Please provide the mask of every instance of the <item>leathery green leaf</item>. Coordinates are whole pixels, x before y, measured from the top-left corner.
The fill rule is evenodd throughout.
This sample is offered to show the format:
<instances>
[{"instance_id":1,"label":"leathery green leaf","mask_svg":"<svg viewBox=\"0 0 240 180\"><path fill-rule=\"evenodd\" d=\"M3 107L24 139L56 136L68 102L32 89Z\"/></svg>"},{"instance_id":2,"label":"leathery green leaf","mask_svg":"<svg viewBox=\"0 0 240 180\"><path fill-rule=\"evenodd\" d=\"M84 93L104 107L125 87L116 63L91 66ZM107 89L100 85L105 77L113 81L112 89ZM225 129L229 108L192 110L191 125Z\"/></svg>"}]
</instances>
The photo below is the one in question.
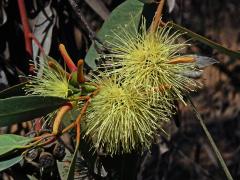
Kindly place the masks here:
<instances>
[{"instance_id":1,"label":"leathery green leaf","mask_svg":"<svg viewBox=\"0 0 240 180\"><path fill-rule=\"evenodd\" d=\"M33 140L34 139L30 137L26 137L12 134L2 134L4 135L0 135L0 156L1 156L7 153L22 147L23 146L27 144Z\"/></svg>"},{"instance_id":2,"label":"leathery green leaf","mask_svg":"<svg viewBox=\"0 0 240 180\"><path fill-rule=\"evenodd\" d=\"M78 153L79 145L81 144L77 143L76 144L76 145L75 149L71 162L67 175L66 180L70 180L74 179L74 175L76 162L77 157Z\"/></svg>"},{"instance_id":3,"label":"leathery green leaf","mask_svg":"<svg viewBox=\"0 0 240 180\"><path fill-rule=\"evenodd\" d=\"M116 8L114 9L109 17L104 23L103 25L97 34L97 37L101 39L101 41L111 41L111 40L115 33L120 34L122 30L117 28L122 26L126 27L127 26L129 27L129 31L133 30L133 28L138 26L142 13L144 5L145 4L137 0L127 0L121 4ZM85 58L86 63L93 69L97 69L96 68L95 60L98 58L98 54L93 45L92 44ZM117 30L117 32L113 32L113 30Z\"/></svg>"},{"instance_id":4,"label":"leathery green leaf","mask_svg":"<svg viewBox=\"0 0 240 180\"><path fill-rule=\"evenodd\" d=\"M191 37L195 40L196 40L213 48L219 51L220 52L230 56L231 57L236 58L240 58L240 51L235 51L222 46L223 45L221 45L206 38L186 28L172 22L168 22L166 25L166 26L173 27L175 29L187 34L187 35Z\"/></svg>"},{"instance_id":5,"label":"leathery green leaf","mask_svg":"<svg viewBox=\"0 0 240 180\"><path fill-rule=\"evenodd\" d=\"M17 155L19 156L15 156L10 158L4 159L0 159L0 172L18 163L23 159L23 156L21 155Z\"/></svg>"},{"instance_id":6,"label":"leathery green leaf","mask_svg":"<svg viewBox=\"0 0 240 180\"><path fill-rule=\"evenodd\" d=\"M25 95L25 93L23 89L22 89L25 85L27 82L23 82L23 83L18 84L3 90L3 91L0 92L0 99L6 98L14 96L20 96Z\"/></svg>"},{"instance_id":7,"label":"leathery green leaf","mask_svg":"<svg viewBox=\"0 0 240 180\"><path fill-rule=\"evenodd\" d=\"M40 117L46 115L51 112L55 110L67 102L67 100L62 98L49 96L16 96L18 97L13 97L4 99L0 99L0 127L3 126L7 126L16 123L18 123L30 120L34 118Z\"/></svg>"}]
</instances>

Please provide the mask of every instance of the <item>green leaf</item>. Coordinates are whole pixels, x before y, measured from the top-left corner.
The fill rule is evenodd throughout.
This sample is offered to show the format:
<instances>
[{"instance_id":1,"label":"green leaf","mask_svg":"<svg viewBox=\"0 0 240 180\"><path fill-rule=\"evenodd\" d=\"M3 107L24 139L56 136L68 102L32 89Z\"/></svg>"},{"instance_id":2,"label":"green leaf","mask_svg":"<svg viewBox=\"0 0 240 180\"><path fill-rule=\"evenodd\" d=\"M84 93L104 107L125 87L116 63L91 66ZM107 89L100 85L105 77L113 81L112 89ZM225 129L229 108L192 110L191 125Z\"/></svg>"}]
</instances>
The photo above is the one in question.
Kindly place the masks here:
<instances>
[{"instance_id":1,"label":"green leaf","mask_svg":"<svg viewBox=\"0 0 240 180\"><path fill-rule=\"evenodd\" d=\"M7 98L13 96L20 96L25 95L25 93L23 89L22 89L26 84L28 82L23 82L25 83L21 83L8 88L3 90L3 91L0 92L0 99Z\"/></svg>"},{"instance_id":2,"label":"green leaf","mask_svg":"<svg viewBox=\"0 0 240 180\"><path fill-rule=\"evenodd\" d=\"M67 179L68 171L68 167L70 166L71 158L72 160L72 155L66 147L65 152L66 150L66 154L63 160L61 161L57 161L57 165L61 179L63 180Z\"/></svg>"},{"instance_id":3,"label":"green leaf","mask_svg":"<svg viewBox=\"0 0 240 180\"><path fill-rule=\"evenodd\" d=\"M23 146L27 144L33 140L33 138L29 137L25 137L17 135L11 134L3 134L5 135L0 135L0 156L1 156L12 151L22 147Z\"/></svg>"},{"instance_id":4,"label":"green leaf","mask_svg":"<svg viewBox=\"0 0 240 180\"><path fill-rule=\"evenodd\" d=\"M62 98L49 96L20 96L16 97L13 97L4 99L0 99L0 127L3 126L7 126L12 124L30 120L38 117L43 116L53 111L67 102L67 100Z\"/></svg>"},{"instance_id":5,"label":"green leaf","mask_svg":"<svg viewBox=\"0 0 240 180\"><path fill-rule=\"evenodd\" d=\"M188 33L186 34L191 37L195 40L199 40L198 41L211 47L218 50L220 52L230 56L234 58L240 58L240 51L234 51L225 47L202 36L196 33L195 33L188 29L172 22L169 22L165 25L171 27L172 27L184 33Z\"/></svg>"},{"instance_id":6,"label":"green leaf","mask_svg":"<svg viewBox=\"0 0 240 180\"><path fill-rule=\"evenodd\" d=\"M144 3L156 3L156 0L138 0Z\"/></svg>"},{"instance_id":7,"label":"green leaf","mask_svg":"<svg viewBox=\"0 0 240 180\"><path fill-rule=\"evenodd\" d=\"M76 163L77 155L78 155L79 143L76 143L75 151L74 152L70 166L68 172L66 179L67 180L73 180L74 178L75 167Z\"/></svg>"},{"instance_id":8,"label":"green leaf","mask_svg":"<svg viewBox=\"0 0 240 180\"><path fill-rule=\"evenodd\" d=\"M20 155L6 159L0 159L0 171L2 171L20 162L23 158L23 157L22 155L18 156Z\"/></svg>"},{"instance_id":9,"label":"green leaf","mask_svg":"<svg viewBox=\"0 0 240 180\"><path fill-rule=\"evenodd\" d=\"M139 21L140 23L141 16L143 9L144 3L141 2L137 0L127 0L124 2L112 11L111 15L109 17L104 23L100 30L97 34L97 37L104 41L102 42L107 41L111 42L111 40L114 35L114 33L121 34L122 30L116 28L119 27L125 27L123 28L129 27L129 31L133 30L134 27L138 27ZM93 69L97 69L96 68L95 60L98 58L98 54L93 45L92 44L85 58L86 63ZM117 32L113 32L113 30L117 30Z\"/></svg>"}]
</instances>

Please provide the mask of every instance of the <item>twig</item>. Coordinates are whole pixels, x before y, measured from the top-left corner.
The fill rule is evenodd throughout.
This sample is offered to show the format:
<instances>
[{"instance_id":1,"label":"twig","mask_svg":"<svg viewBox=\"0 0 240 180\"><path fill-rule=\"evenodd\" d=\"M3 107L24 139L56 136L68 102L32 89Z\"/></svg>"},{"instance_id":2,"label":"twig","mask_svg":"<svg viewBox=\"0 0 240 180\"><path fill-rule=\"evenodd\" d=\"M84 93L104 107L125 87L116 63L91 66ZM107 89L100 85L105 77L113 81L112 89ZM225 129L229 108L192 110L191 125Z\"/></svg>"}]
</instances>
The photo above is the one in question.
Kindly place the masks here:
<instances>
[{"instance_id":1,"label":"twig","mask_svg":"<svg viewBox=\"0 0 240 180\"><path fill-rule=\"evenodd\" d=\"M30 28L28 19L26 11L25 1L23 0L18 0L18 5L21 21L23 26L23 30L25 43L25 48L28 56L29 55L32 59L33 55L32 40L33 39L36 44L37 44L41 51L41 52L45 54L43 49L39 42L38 42L36 38L32 33ZM34 128L37 131L39 131L42 125L41 119L35 119ZM29 68L29 72L33 74L34 74L34 69L32 65L30 63Z\"/></svg>"},{"instance_id":2,"label":"twig","mask_svg":"<svg viewBox=\"0 0 240 180\"><path fill-rule=\"evenodd\" d=\"M79 125L77 124L80 124L81 119L84 114L85 113L90 102L90 98L88 97L86 98L87 100L84 105L80 113L75 121L69 125L64 129L63 130L61 133L62 134L66 133L68 131L74 127Z\"/></svg>"},{"instance_id":3,"label":"twig","mask_svg":"<svg viewBox=\"0 0 240 180\"><path fill-rule=\"evenodd\" d=\"M151 31L154 32L156 31L158 26L159 26L161 17L162 15L163 8L165 3L165 0L160 0L160 2L157 9L153 20L150 28Z\"/></svg>"},{"instance_id":4,"label":"twig","mask_svg":"<svg viewBox=\"0 0 240 180\"><path fill-rule=\"evenodd\" d=\"M35 36L31 33L30 32L29 36L34 42L40 50L43 55L46 56L45 50L44 49L41 44Z\"/></svg>"},{"instance_id":5,"label":"twig","mask_svg":"<svg viewBox=\"0 0 240 180\"><path fill-rule=\"evenodd\" d=\"M87 21L80 11L77 3L75 0L68 0L72 8L77 16L84 25L84 28L85 26L89 34L89 37L92 41L97 40L98 42L98 37L97 39L95 32L92 30L87 22Z\"/></svg>"},{"instance_id":6,"label":"twig","mask_svg":"<svg viewBox=\"0 0 240 180\"><path fill-rule=\"evenodd\" d=\"M31 32L27 16L26 11L25 3L24 0L18 0L18 4L21 20L23 27L24 36L25 40L25 45L26 51L32 58L33 52L31 39L29 35L31 34Z\"/></svg>"},{"instance_id":7,"label":"twig","mask_svg":"<svg viewBox=\"0 0 240 180\"><path fill-rule=\"evenodd\" d=\"M64 134L65 133L74 127L79 123L80 123L80 121L83 115L86 111L91 99L91 97L95 96L99 91L99 87L98 89L91 93L90 95L86 96L81 96L80 99L85 100L86 100L86 101L80 113L80 114L74 122L73 122L65 128L62 130L61 134Z\"/></svg>"},{"instance_id":8,"label":"twig","mask_svg":"<svg viewBox=\"0 0 240 180\"><path fill-rule=\"evenodd\" d=\"M188 97L188 101L190 102L192 109L200 123L210 143L217 158L226 176L228 180L233 180L233 179L228 169L226 164L225 164L224 160L221 155L221 154L218 149L212 137L203 121L202 117L201 116L197 110L195 106L190 98L191 97Z\"/></svg>"},{"instance_id":9,"label":"twig","mask_svg":"<svg viewBox=\"0 0 240 180\"><path fill-rule=\"evenodd\" d=\"M233 58L240 58L240 51L236 50L233 50L225 47L220 44L213 41L204 37L204 36L198 34L190 30L175 23L171 21L166 23L160 21L160 25L161 24L165 26L171 27L179 31L184 33L189 36L195 40L196 40L206 45L207 45L212 48L218 50L218 51L223 53Z\"/></svg>"}]
</instances>

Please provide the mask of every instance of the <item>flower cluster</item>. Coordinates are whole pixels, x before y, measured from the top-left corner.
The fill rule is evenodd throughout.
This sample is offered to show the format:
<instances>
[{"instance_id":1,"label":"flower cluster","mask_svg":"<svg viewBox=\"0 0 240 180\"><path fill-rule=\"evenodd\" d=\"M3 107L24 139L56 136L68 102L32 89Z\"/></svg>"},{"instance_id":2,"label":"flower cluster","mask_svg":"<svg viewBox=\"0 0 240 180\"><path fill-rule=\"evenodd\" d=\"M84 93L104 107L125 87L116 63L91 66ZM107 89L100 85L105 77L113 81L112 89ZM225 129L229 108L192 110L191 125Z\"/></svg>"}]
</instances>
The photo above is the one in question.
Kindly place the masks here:
<instances>
[{"instance_id":1,"label":"flower cluster","mask_svg":"<svg viewBox=\"0 0 240 180\"><path fill-rule=\"evenodd\" d=\"M106 152L111 154L124 153L128 153L134 150L138 150L142 151L150 147L154 137L158 130L164 131L163 127L163 123L169 121L168 114L172 114L170 110L167 111L165 106L158 104L158 106L153 107L151 95L140 92L136 87L127 85L120 82L116 75L111 76L113 77L108 77L96 78L99 85L100 83L100 91L96 97L92 99L90 106L87 113L86 124L86 131L85 135L89 137L93 140L93 143L97 149L102 149Z\"/></svg>"},{"instance_id":2,"label":"flower cluster","mask_svg":"<svg viewBox=\"0 0 240 180\"><path fill-rule=\"evenodd\" d=\"M175 111L173 101L180 100L184 102L183 98L184 94L196 88L197 84L195 81L183 75L183 72L194 70L193 63L171 63L173 59L179 58L179 52L188 45L184 43L176 43L177 38L181 35L177 32L171 34L171 28L161 27L155 32L148 31L144 22L139 32L131 33L122 28L122 35L115 34L112 41L108 43L111 53L103 56L111 60L111 64L104 64L104 67L109 67L109 70L101 74L102 78L96 78L99 85L100 83L100 93L92 100L90 109L87 114L86 123L86 131L85 136L90 137L97 149L101 148L105 152L109 154L128 153L134 150L138 150L143 151L150 148L155 136L160 132L164 132L164 124L170 120L171 116Z\"/></svg>"},{"instance_id":3,"label":"flower cluster","mask_svg":"<svg viewBox=\"0 0 240 180\"><path fill-rule=\"evenodd\" d=\"M83 96L87 95L91 100L86 112L85 123L83 129L83 137L91 141L96 149L100 149L104 152L111 155L123 153L129 153L137 150L141 152L150 148L151 144L154 142L155 136L161 132L165 133L165 124L170 121L171 116L175 113L174 105L173 101L178 100L184 102L183 96L190 91L195 90L198 85L194 80L184 75L184 73L195 70L194 63L181 61L180 51L188 45L185 43L177 43L176 41L181 34L177 32L172 32L171 28L164 27L160 27L155 31L148 31L144 21L139 31L134 32L129 32L123 28L121 29L122 35L116 33L111 42L108 42L110 53L104 54L104 58L110 60L111 64L103 64L104 68L111 67L105 71L98 71L98 75L94 75L90 83L95 84L94 90L86 91L87 83L78 80L74 81L74 73L78 76L79 72L72 72L70 81L66 76L66 72L60 67L52 68L45 62L43 66L43 70L42 77L31 77L30 82L26 85L25 89L28 94L33 94L47 96L56 96L69 99L71 101L71 96ZM82 103L78 102L79 108L82 108ZM96 94L91 91L96 91L96 87L99 88ZM72 98L76 100L85 98Z\"/></svg>"}]
</instances>

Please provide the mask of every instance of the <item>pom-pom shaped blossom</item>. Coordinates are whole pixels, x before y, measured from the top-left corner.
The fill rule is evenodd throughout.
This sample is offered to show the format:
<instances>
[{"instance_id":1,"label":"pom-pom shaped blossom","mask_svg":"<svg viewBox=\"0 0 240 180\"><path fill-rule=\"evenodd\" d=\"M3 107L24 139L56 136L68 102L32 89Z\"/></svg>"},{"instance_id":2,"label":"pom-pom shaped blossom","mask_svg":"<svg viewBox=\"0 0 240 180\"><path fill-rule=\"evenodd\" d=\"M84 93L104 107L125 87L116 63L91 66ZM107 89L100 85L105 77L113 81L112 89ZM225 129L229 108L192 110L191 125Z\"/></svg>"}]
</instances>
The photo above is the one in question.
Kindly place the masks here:
<instances>
[{"instance_id":1,"label":"pom-pom shaped blossom","mask_svg":"<svg viewBox=\"0 0 240 180\"><path fill-rule=\"evenodd\" d=\"M195 70L193 63L173 63L172 59L180 58L179 52L188 45L185 43L175 43L181 34L177 32L172 32L172 29L168 27L160 27L155 31L147 30L145 21L143 21L139 32L135 31L135 33L127 31L123 28L120 29L122 33L120 35L115 33L114 41L108 42L111 54L105 55L112 60L111 66L116 67L115 70L111 70L110 73L117 73L124 79L126 83L137 86L137 87L141 86L147 91L151 91L155 93L158 91L164 92L159 94L161 94L173 99L179 99L183 101L183 94L195 89L197 87L197 83L191 78L184 76L184 72L187 72Z\"/></svg>"},{"instance_id":2,"label":"pom-pom shaped blossom","mask_svg":"<svg viewBox=\"0 0 240 180\"><path fill-rule=\"evenodd\" d=\"M164 106L160 104L156 107L151 104L151 98L148 94L141 92L133 86L121 84L116 76L109 77L105 76L97 78L97 82L100 86L100 91L91 101L87 114L85 131L85 136L90 137L96 149L100 149L109 154L128 153L135 150L139 150L142 151L148 149L153 141L155 136L159 130L164 131L163 126L169 119L170 110Z\"/></svg>"},{"instance_id":3,"label":"pom-pom shaped blossom","mask_svg":"<svg viewBox=\"0 0 240 180\"><path fill-rule=\"evenodd\" d=\"M42 67L42 75L40 76L30 76L29 79L29 83L26 84L25 88L24 88L27 94L39 95L46 96L54 96L58 97L65 98L68 96L69 88L69 83L67 77L65 76L67 75L62 72L55 69L53 69L48 65L46 61L44 61ZM38 71L40 68L37 69L37 70Z\"/></svg>"}]
</instances>

